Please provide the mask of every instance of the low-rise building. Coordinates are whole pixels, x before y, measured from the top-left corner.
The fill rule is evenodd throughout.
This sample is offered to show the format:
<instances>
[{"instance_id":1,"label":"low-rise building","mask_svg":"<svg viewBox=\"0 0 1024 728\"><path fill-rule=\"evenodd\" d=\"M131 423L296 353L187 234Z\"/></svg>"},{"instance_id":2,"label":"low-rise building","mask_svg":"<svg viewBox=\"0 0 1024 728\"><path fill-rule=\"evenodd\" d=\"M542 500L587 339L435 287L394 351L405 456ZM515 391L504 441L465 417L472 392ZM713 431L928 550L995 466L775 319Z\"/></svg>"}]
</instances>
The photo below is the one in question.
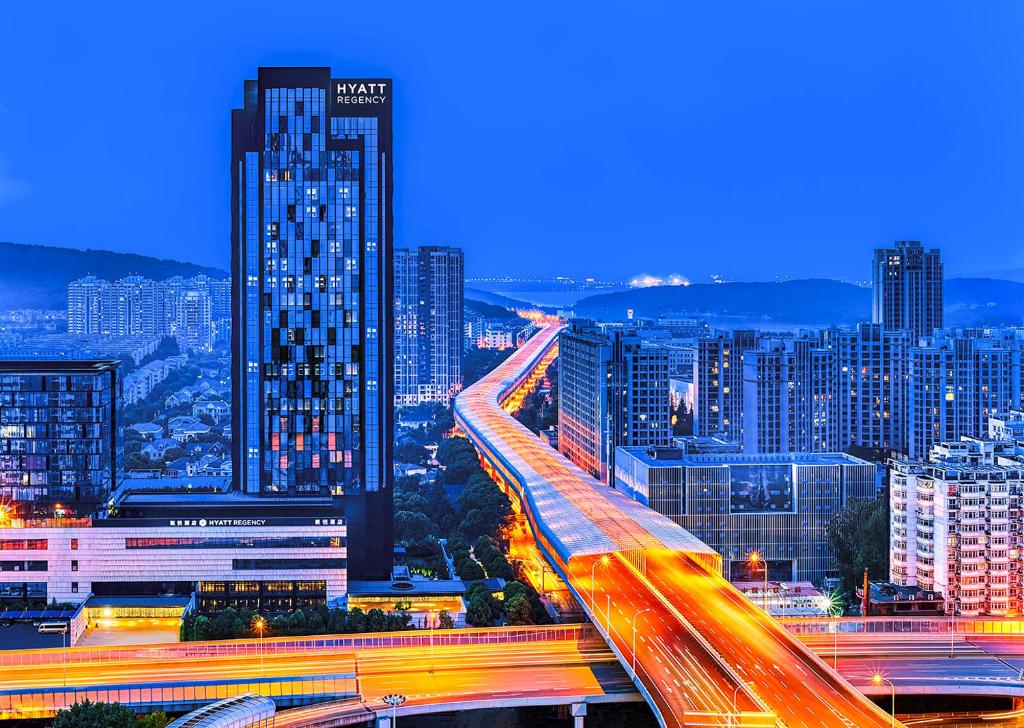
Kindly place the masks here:
<instances>
[{"instance_id":1,"label":"low-rise building","mask_svg":"<svg viewBox=\"0 0 1024 728\"><path fill-rule=\"evenodd\" d=\"M725 572L731 580L754 581L763 579L766 562L770 580L803 581L820 584L835 571L835 561L827 540L827 524L851 498L875 498L875 465L843 453L731 454L692 455L674 448L647 448L619 447L616 462L616 487L680 525L722 555ZM748 559L756 550L759 559L753 564Z\"/></svg>"}]
</instances>

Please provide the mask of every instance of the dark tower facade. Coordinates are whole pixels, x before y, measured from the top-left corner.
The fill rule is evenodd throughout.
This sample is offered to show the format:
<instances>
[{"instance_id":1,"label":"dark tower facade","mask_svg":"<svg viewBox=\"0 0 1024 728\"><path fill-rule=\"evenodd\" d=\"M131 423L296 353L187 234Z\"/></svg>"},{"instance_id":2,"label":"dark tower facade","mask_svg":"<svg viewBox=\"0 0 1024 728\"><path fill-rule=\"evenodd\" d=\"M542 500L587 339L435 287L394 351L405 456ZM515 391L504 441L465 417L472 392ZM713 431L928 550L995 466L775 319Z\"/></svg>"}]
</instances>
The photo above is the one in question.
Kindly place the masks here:
<instances>
[{"instance_id":1,"label":"dark tower facade","mask_svg":"<svg viewBox=\"0 0 1024 728\"><path fill-rule=\"evenodd\" d=\"M934 330L943 327L943 268L939 249L926 249L917 241L899 241L891 248L875 249L873 265L873 323L881 324L885 331L910 330L915 337L931 336Z\"/></svg>"},{"instance_id":2,"label":"dark tower facade","mask_svg":"<svg viewBox=\"0 0 1024 728\"><path fill-rule=\"evenodd\" d=\"M333 79L328 68L259 68L258 80L245 82L244 105L232 113L233 425L235 487L268 498L333 497L344 514L347 527L349 579L388 578L392 561L393 325L391 79Z\"/></svg>"}]
</instances>

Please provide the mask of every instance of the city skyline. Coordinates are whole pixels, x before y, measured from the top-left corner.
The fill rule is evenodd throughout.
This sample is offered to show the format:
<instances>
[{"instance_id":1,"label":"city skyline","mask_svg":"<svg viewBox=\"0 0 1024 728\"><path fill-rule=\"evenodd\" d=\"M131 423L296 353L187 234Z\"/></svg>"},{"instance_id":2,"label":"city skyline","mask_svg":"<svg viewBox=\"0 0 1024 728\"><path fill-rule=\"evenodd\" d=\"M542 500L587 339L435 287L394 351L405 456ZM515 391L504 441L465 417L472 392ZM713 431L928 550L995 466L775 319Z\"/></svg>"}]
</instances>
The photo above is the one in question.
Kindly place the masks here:
<instances>
[{"instance_id":1,"label":"city skyline","mask_svg":"<svg viewBox=\"0 0 1024 728\"><path fill-rule=\"evenodd\" d=\"M106 107L121 113L158 114L187 154L137 155L146 125L121 129L123 144L108 148L104 162L74 170L45 161L103 132L92 114L58 133L61 115L38 115L49 93L30 76L11 78L0 98L0 130L10 139L36 134L60 140L46 146L0 146L0 237L19 242L128 250L227 267L229 205L223 191L230 158L229 107L237 101L236 80L257 65L331 65L356 76L403 78L396 99L396 244L437 244L463 247L470 277L529 271L539 263L563 275L678 274L697 281L715 274L738 280L819 276L840 278L863 267L863 252L902 238L943 249L950 276L1022 268L1024 224L1016 210L1024 146L1013 133L1024 110L1015 95L1001 92L1018 81L1012 54L1024 17L1019 7L991 6L966 12L931 4L854 13L820 7L677 11L666 5L629 18L597 10L585 17L545 13L546 23L533 23L489 9L458 16L422 17L412 10L391 25L377 8L345 9L366 34L343 42L332 31L341 17L326 8L318 30L304 29L303 43L282 46L252 31L261 14L206 7L209 22L188 30L194 53L182 54L130 30L133 23L156 23L173 39L189 20L186 11L145 9L105 26L117 41L83 46L75 31L86 21L73 10L47 22L52 32L28 46L17 36L0 52L10 67L29 60L44 78L73 67L91 82L63 85L62 104L89 109L89 94L106 94ZM623 135L624 119L642 127L648 150L619 154L602 146ZM69 192L87 187L116 200L117 216L89 216L86 197ZM473 27L508 23L510 40L485 48ZM129 164L153 182L127 189L118 170ZM187 214L172 225L145 225L164 216L161 200ZM34 11L10 8L10 28L36 22ZM49 214L55 197L71 219L91 219L81 229ZM142 61L104 77L122 53ZM595 217L595 200L604 208L646 212ZM558 27L575 26L582 37L563 44ZM617 51L588 40L615 34ZM522 124L514 109L525 109L540 123ZM950 43L964 51L954 59L939 52ZM631 252L627 269L614 257L621 249ZM839 25L848 30L841 34L815 32Z\"/></svg>"}]
</instances>

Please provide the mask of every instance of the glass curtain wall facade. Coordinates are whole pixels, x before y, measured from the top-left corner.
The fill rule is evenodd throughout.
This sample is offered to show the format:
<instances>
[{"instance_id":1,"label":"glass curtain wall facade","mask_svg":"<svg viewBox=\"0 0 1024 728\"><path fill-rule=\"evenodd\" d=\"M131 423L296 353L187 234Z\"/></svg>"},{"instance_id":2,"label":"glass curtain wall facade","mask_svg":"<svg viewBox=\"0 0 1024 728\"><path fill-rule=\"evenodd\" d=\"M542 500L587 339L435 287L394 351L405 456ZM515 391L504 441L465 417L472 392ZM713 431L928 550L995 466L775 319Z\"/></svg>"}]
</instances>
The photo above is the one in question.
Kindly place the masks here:
<instances>
[{"instance_id":1,"label":"glass curtain wall facade","mask_svg":"<svg viewBox=\"0 0 1024 728\"><path fill-rule=\"evenodd\" d=\"M349 533L349 567L352 578L387 578L392 560L391 456L393 420L391 80L384 79L332 79L328 68L260 68L257 81L246 81L244 108L233 111L232 224L234 286L233 335L235 391L233 407L234 469L237 487L246 492L272 497L331 496L344 511Z\"/></svg>"},{"instance_id":2,"label":"glass curtain wall facade","mask_svg":"<svg viewBox=\"0 0 1024 728\"><path fill-rule=\"evenodd\" d=\"M50 516L58 503L73 514L90 515L94 506L105 501L112 492L116 463L116 414L118 394L117 361L5 361L0 363L0 503L13 504L13 515L26 518Z\"/></svg>"}]
</instances>

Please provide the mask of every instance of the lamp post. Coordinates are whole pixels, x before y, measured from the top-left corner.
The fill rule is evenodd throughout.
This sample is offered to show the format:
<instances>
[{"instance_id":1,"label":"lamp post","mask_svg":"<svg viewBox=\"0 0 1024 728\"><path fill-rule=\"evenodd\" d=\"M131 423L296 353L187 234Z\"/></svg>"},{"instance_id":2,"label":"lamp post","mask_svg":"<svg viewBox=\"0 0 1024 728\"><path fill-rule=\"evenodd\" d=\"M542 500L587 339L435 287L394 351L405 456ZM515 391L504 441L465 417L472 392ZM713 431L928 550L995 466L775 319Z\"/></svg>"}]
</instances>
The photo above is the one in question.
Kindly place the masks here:
<instances>
[{"instance_id":1,"label":"lamp post","mask_svg":"<svg viewBox=\"0 0 1024 728\"><path fill-rule=\"evenodd\" d=\"M759 563L763 564L764 572L764 583L763 598L764 610L766 614L769 612L768 605L768 565L767 560L763 558L758 550L752 550L748 557L748 562L752 569L756 570Z\"/></svg>"},{"instance_id":2,"label":"lamp post","mask_svg":"<svg viewBox=\"0 0 1024 728\"><path fill-rule=\"evenodd\" d=\"M871 677L872 684L879 686L886 684L890 687L892 699L891 722L891 726L895 728L895 689L894 684L880 673L876 673Z\"/></svg>"},{"instance_id":3,"label":"lamp post","mask_svg":"<svg viewBox=\"0 0 1024 728\"><path fill-rule=\"evenodd\" d=\"M748 681L739 683L734 690L733 698L732 711L729 715L729 719L728 724L732 727L734 718L737 717L739 713L738 708L738 693L741 688L746 687L751 687L754 685L753 681Z\"/></svg>"},{"instance_id":4,"label":"lamp post","mask_svg":"<svg viewBox=\"0 0 1024 728\"><path fill-rule=\"evenodd\" d=\"M381 700L391 707L391 728L395 728L397 717L397 707L404 703L407 699L406 696L397 694L390 694L383 697Z\"/></svg>"},{"instance_id":5,"label":"lamp post","mask_svg":"<svg viewBox=\"0 0 1024 728\"><path fill-rule=\"evenodd\" d=\"M954 647L955 629L955 602L951 595L948 600L950 619L950 634L949 657L950 659L955 657Z\"/></svg>"},{"instance_id":6,"label":"lamp post","mask_svg":"<svg viewBox=\"0 0 1024 728\"><path fill-rule=\"evenodd\" d=\"M632 622L632 659L631 666L634 679L636 676L636 644L637 622L640 616L641 615L646 612L651 611L651 608L643 608L635 613Z\"/></svg>"},{"instance_id":7,"label":"lamp post","mask_svg":"<svg viewBox=\"0 0 1024 728\"><path fill-rule=\"evenodd\" d=\"M259 641L260 669L261 676L265 674L264 663L264 647L263 638L267 623L265 618L257 614L252 623L253 629L258 633Z\"/></svg>"},{"instance_id":8,"label":"lamp post","mask_svg":"<svg viewBox=\"0 0 1024 728\"><path fill-rule=\"evenodd\" d=\"M595 590L596 568L599 565L606 566L610 561L610 556L604 555L601 559L595 561L592 567L591 592L591 611L593 615L595 612Z\"/></svg>"}]
</instances>

